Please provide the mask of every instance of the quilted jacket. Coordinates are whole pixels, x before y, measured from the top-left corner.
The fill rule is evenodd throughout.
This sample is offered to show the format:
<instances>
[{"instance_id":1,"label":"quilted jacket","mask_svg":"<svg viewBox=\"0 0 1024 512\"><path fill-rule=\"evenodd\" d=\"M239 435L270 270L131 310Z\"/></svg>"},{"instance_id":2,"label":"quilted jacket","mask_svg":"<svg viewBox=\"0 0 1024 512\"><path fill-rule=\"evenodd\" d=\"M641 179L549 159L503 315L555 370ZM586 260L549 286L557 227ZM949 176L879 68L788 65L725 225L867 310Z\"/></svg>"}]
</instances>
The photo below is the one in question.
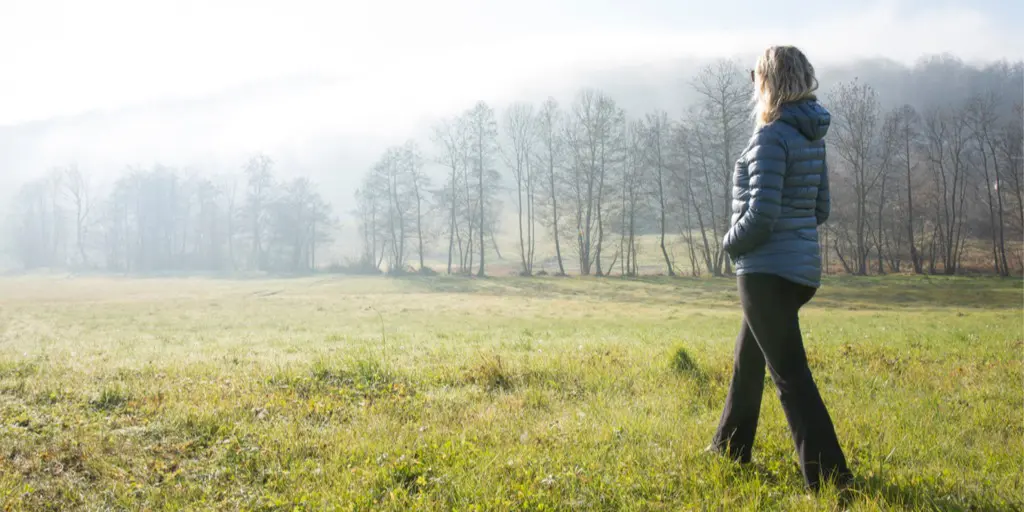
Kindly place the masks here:
<instances>
[{"instance_id":1,"label":"quilted jacket","mask_svg":"<svg viewBox=\"0 0 1024 512\"><path fill-rule=\"evenodd\" d=\"M724 238L724 248L735 263L737 275L756 273L773 274L810 287L820 287L821 261L817 228L827 220L830 212L830 197L825 138L831 119L829 112L813 98L782 105L780 118L757 129L734 166L731 226Z\"/></svg>"}]
</instances>

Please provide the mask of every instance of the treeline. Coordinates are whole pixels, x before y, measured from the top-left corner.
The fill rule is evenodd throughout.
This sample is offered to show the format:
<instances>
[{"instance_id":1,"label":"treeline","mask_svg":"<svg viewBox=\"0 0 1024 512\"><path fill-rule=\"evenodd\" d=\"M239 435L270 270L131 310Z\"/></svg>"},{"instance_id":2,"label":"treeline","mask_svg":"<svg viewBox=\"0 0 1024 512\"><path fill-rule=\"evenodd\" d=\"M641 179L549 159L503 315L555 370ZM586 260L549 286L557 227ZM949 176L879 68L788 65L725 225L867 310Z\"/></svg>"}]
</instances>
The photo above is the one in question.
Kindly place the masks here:
<instances>
[{"instance_id":1,"label":"treeline","mask_svg":"<svg viewBox=\"0 0 1024 512\"><path fill-rule=\"evenodd\" d=\"M689 84L700 99L679 117L660 111L631 116L600 90L584 89L566 106L550 98L540 106L516 102L499 113L482 101L461 115L438 122L430 141L434 162L446 168L445 182L433 187L422 175L423 158L415 141L389 150L365 177L356 198L364 249L362 268L414 271L408 257L414 253L422 270L425 250L446 253L446 273L485 275L487 248L495 243L503 197L511 198L519 264L521 275L534 274L539 240L544 239L560 274L573 270L583 275L637 275L640 271L638 248L641 235L657 236L663 273L718 276L730 273L730 263L720 244L729 224L733 166L752 132L750 75L732 62L722 61L704 68ZM983 270L1004 276L1024 269L1020 244L1024 231L1024 188L1022 166L1024 63L999 63L981 71L981 77L940 103L883 107L873 86L854 79L819 92L819 98L834 116L827 145L835 210L821 237L826 267L838 266L850 274L901 272L954 273ZM988 263L968 270L964 258L969 249L983 247ZM683 257L676 257L669 247L683 247Z\"/></svg>"},{"instance_id":2,"label":"treeline","mask_svg":"<svg viewBox=\"0 0 1024 512\"><path fill-rule=\"evenodd\" d=\"M331 227L335 224L330 208L307 177L281 181L273 173L274 162L263 154L248 160L242 172L215 179L164 167L130 168L117 179L104 197L93 197L96 192L87 175L74 166L53 170L43 177L23 185L16 196L7 229L13 241L11 252L25 269L48 268L100 269L117 272L198 271L219 273L240 270L303 272L318 267L318 249L330 242Z\"/></svg>"},{"instance_id":3,"label":"treeline","mask_svg":"<svg viewBox=\"0 0 1024 512\"><path fill-rule=\"evenodd\" d=\"M75 165L56 170L21 187L7 213L7 252L25 268L73 268L130 272L335 271L370 273L433 272L486 276L491 256L511 249L523 276L551 270L556 274L627 275L650 273L727 276L732 270L720 243L729 226L733 166L753 130L749 73L732 61L719 61L702 69L687 84L696 100L682 112L627 113L611 96L597 89L583 89L567 102L513 103L498 110L484 102L436 123L428 138L388 148L362 178L352 215L359 229L359 240L333 240L339 221L310 179L275 177L274 162L264 154L251 158L240 171L213 176L162 167L129 168L101 192ZM1024 62L998 63L979 69L942 56L906 72L906 87L922 88L918 103L889 102L871 84L854 79L821 89L818 97L834 116L827 140L834 210L821 235L826 268L854 274L905 272L949 274L980 271L1003 275L1024 272L1024 106ZM339 264L332 247L358 248L359 257ZM656 239L656 257L645 250Z\"/></svg>"},{"instance_id":4,"label":"treeline","mask_svg":"<svg viewBox=\"0 0 1024 512\"><path fill-rule=\"evenodd\" d=\"M830 149L846 186L835 191L837 211L826 233L825 241L846 272L854 274L901 272L907 265L915 272L955 274L965 268L963 259L969 245L987 245L989 270L1004 277L1024 267L1019 245L1024 227L1024 183L1022 179L1022 153L1024 149L1024 114L1019 93L1012 103L990 91L976 91L964 102L930 106L920 111L906 104L882 113L874 90L868 85L854 82L840 85L832 94L830 106L836 117ZM1015 82L1024 84L1019 65L1013 71Z\"/></svg>"}]
</instances>

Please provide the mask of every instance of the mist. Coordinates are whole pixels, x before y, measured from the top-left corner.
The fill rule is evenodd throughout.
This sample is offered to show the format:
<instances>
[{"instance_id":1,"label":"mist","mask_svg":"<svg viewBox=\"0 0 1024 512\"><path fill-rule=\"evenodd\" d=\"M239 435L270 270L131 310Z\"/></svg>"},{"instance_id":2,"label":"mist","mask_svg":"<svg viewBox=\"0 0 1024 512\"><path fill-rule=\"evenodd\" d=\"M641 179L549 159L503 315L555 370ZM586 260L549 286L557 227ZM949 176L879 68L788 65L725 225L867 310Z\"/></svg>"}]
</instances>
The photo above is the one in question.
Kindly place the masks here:
<instances>
[{"instance_id":1,"label":"mist","mask_svg":"<svg viewBox=\"0 0 1024 512\"><path fill-rule=\"evenodd\" d=\"M783 13L751 11L750 21L731 21L721 13L750 7L718 4L682 8L659 2L593 6L581 2L496 4L448 1L429 6L393 1L372 7L332 8L328 3L212 7L196 2L144 8L124 2L104 2L87 8L70 3L6 6L0 16L0 43L26 50L0 58L14 79L0 87L0 182L4 215L10 218L21 185L72 166L87 177L98 206L128 169L166 168L220 182L239 175L256 155L272 158L275 178L285 181L306 177L331 209L332 239L322 262L360 255L356 190L387 149L414 140L420 145L423 171L439 189L447 172L431 135L437 124L484 102L500 116L515 101L538 106L549 97L568 107L583 89L601 91L633 120L660 110L676 121L702 101L692 85L703 69L724 61L747 70L765 45L780 42L800 44L818 67L823 98L839 84L855 80L873 86L882 110L909 103L921 110L993 90L1008 106L1020 100L1019 65L1024 45L1012 22L1020 8L962 3L877 2L852 10L826 9L801 17L799 31ZM512 219L510 168L496 159L501 219ZM52 26L57 38L44 42L32 27Z\"/></svg>"}]
</instances>

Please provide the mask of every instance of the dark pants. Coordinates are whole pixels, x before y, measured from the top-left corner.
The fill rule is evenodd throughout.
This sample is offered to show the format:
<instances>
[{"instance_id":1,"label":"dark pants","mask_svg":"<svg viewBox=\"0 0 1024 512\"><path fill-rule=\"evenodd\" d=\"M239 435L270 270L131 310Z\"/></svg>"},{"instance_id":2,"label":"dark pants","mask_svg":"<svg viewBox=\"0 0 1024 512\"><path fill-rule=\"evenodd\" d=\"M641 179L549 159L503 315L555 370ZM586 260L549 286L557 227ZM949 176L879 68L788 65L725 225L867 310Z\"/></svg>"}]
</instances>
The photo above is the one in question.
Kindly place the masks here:
<instances>
[{"instance_id":1,"label":"dark pants","mask_svg":"<svg viewBox=\"0 0 1024 512\"><path fill-rule=\"evenodd\" d=\"M715 448L742 462L750 462L760 410L766 363L777 389L799 457L802 473L808 486L816 490L825 479L844 484L850 477L845 458L838 441L832 422L811 374L803 344L798 317L799 309L814 297L816 289L798 284L774 275L753 274L738 277L738 281L744 319L735 350L733 376L720 423L713 442Z\"/></svg>"}]
</instances>

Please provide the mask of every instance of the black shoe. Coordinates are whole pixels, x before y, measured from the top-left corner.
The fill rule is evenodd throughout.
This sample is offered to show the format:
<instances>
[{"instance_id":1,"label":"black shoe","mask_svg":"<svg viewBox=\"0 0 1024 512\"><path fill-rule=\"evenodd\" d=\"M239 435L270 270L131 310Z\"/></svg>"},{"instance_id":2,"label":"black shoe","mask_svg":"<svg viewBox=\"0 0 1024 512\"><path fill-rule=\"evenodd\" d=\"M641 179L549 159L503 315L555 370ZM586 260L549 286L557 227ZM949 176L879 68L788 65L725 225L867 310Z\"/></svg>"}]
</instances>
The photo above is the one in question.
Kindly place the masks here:
<instances>
[{"instance_id":1,"label":"black shoe","mask_svg":"<svg viewBox=\"0 0 1024 512\"><path fill-rule=\"evenodd\" d=\"M742 464L746 464L750 462L750 459L744 459L742 455L732 455L728 454L726 449L718 447L713 443L709 445L702 451L702 455L706 456L715 455L724 457L734 462Z\"/></svg>"}]
</instances>

